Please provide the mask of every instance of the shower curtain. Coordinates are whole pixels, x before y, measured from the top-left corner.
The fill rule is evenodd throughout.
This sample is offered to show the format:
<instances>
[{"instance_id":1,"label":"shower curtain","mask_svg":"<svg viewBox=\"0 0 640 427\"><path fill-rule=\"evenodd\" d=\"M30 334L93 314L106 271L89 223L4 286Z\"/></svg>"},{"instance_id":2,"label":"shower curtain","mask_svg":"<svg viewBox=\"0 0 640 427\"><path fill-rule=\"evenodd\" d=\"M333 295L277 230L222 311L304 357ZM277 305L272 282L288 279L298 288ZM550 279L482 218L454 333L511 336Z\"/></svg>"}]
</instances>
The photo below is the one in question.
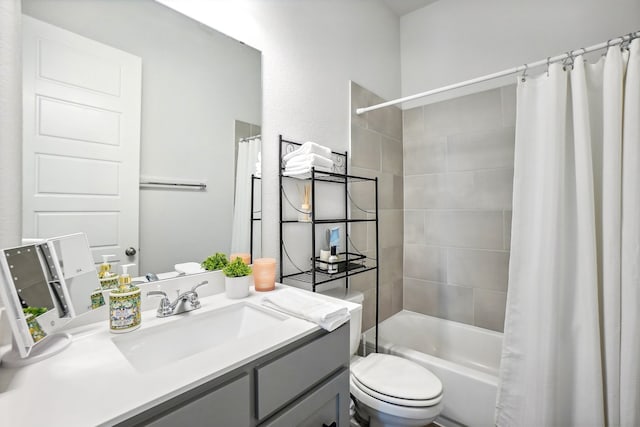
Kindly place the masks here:
<instances>
[{"instance_id":1,"label":"shower curtain","mask_svg":"<svg viewBox=\"0 0 640 427\"><path fill-rule=\"evenodd\" d=\"M261 148L261 138L255 138L239 142L237 154L234 207L232 229L231 253L249 253L250 245L250 228L251 214L250 210L251 196L251 174L256 172L255 170Z\"/></svg>"},{"instance_id":2,"label":"shower curtain","mask_svg":"<svg viewBox=\"0 0 640 427\"><path fill-rule=\"evenodd\" d=\"M573 69L564 70L561 64L551 65L546 73L518 82L512 235L508 296L498 398L496 408L496 424L500 426L640 426L640 39L636 39L626 49L610 46L605 57L594 64L586 64L582 57L575 58Z\"/></svg>"}]
</instances>

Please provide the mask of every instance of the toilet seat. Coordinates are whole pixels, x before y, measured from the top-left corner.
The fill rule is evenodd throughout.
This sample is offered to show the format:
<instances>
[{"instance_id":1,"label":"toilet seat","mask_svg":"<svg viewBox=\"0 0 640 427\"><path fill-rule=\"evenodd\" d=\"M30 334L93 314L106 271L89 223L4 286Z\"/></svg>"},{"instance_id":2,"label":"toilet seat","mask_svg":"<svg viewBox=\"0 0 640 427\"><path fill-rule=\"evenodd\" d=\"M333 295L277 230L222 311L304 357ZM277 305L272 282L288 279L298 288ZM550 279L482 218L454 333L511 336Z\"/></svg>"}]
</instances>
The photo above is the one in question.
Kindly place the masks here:
<instances>
[{"instance_id":1,"label":"toilet seat","mask_svg":"<svg viewBox=\"0 0 640 427\"><path fill-rule=\"evenodd\" d=\"M375 411L392 416L406 419L419 420L430 420L436 418L442 410L443 402L441 401L432 406L424 407L411 407L389 403L375 398L363 391L355 384L351 374L350 391L356 401Z\"/></svg>"},{"instance_id":2,"label":"toilet seat","mask_svg":"<svg viewBox=\"0 0 640 427\"><path fill-rule=\"evenodd\" d=\"M391 355L374 353L352 364L350 378L351 392L357 400L374 409L394 416L412 419L428 418L441 410L442 392L442 384L438 378L425 368L410 360Z\"/></svg>"},{"instance_id":3,"label":"toilet seat","mask_svg":"<svg viewBox=\"0 0 640 427\"><path fill-rule=\"evenodd\" d=\"M438 402L432 402L442 396L442 383L437 377L424 367L410 360L396 356L387 354L373 353L353 364L351 368L351 372L362 390L374 395L380 395L382 400L388 400L383 396L402 401L412 401L415 403L406 406L429 406Z\"/></svg>"},{"instance_id":4,"label":"toilet seat","mask_svg":"<svg viewBox=\"0 0 640 427\"><path fill-rule=\"evenodd\" d=\"M425 407L434 406L442 400L442 393L438 396L432 399L427 400L407 399L386 395L371 389L359 381L357 377L353 376L351 378L354 385L360 389L360 390L374 398L391 404L410 407L416 407L420 408Z\"/></svg>"}]
</instances>

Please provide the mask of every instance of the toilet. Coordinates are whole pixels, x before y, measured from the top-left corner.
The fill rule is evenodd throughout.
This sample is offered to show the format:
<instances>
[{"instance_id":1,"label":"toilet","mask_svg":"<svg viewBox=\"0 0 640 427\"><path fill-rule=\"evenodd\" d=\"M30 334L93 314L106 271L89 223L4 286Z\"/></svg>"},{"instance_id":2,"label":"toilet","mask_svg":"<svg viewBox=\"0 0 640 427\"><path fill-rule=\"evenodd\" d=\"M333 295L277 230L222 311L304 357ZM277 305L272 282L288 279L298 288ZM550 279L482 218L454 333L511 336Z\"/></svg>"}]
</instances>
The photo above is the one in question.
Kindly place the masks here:
<instances>
[{"instance_id":1,"label":"toilet","mask_svg":"<svg viewBox=\"0 0 640 427\"><path fill-rule=\"evenodd\" d=\"M443 387L441 382L433 373L413 361L389 354L372 353L363 358L356 355L361 333L362 321L362 303L364 298L362 293L341 289L333 289L324 293L330 296L346 300L361 305L358 309L351 311L350 336L351 359L350 364L350 392L354 400L357 419L368 421L371 427L386 426L426 426L438 417L443 407Z\"/></svg>"}]
</instances>

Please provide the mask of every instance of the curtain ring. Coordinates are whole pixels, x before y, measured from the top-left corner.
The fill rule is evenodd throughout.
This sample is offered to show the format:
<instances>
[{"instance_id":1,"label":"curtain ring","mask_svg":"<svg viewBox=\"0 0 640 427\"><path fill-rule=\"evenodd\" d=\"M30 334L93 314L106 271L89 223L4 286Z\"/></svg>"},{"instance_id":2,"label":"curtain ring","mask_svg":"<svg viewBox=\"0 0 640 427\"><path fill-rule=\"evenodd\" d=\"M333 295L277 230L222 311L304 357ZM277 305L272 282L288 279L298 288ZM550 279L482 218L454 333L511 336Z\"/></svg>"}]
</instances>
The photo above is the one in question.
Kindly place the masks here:
<instances>
[{"instance_id":1,"label":"curtain ring","mask_svg":"<svg viewBox=\"0 0 640 427\"><path fill-rule=\"evenodd\" d=\"M521 82L525 82L526 80L527 72L528 68L528 64L525 63L524 66L525 67L522 73L521 78Z\"/></svg>"},{"instance_id":2,"label":"curtain ring","mask_svg":"<svg viewBox=\"0 0 640 427\"><path fill-rule=\"evenodd\" d=\"M620 44L620 49L623 50L629 50L629 45L630 47L631 42L634 38L634 33L629 33L629 34L622 36L623 41Z\"/></svg>"},{"instance_id":3,"label":"curtain ring","mask_svg":"<svg viewBox=\"0 0 640 427\"><path fill-rule=\"evenodd\" d=\"M546 66L546 74L548 78L549 75L550 61L550 57L547 57Z\"/></svg>"},{"instance_id":4,"label":"curtain ring","mask_svg":"<svg viewBox=\"0 0 640 427\"><path fill-rule=\"evenodd\" d=\"M562 61L563 63L563 70L567 71L567 67L571 67L571 69L573 69L574 59L573 55L570 50L569 52L566 52L567 57Z\"/></svg>"}]
</instances>

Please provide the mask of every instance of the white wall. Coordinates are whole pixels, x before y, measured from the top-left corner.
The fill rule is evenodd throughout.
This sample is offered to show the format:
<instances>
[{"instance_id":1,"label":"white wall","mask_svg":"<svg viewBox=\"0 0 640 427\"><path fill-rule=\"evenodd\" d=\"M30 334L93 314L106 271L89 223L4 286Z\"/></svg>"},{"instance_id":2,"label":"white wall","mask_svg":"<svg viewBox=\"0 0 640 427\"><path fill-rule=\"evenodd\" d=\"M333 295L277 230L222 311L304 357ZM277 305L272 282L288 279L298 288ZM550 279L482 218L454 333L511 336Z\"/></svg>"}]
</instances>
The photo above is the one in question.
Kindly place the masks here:
<instances>
[{"instance_id":1,"label":"white wall","mask_svg":"<svg viewBox=\"0 0 640 427\"><path fill-rule=\"evenodd\" d=\"M571 50L592 45L640 29L640 0L633 0L441 0L424 8L404 16L401 20L401 31L402 95L406 96L539 60ZM406 105L405 108L505 84L505 80L492 84L475 86L468 89L433 97ZM513 83L516 77L509 77L508 82Z\"/></svg>"},{"instance_id":2,"label":"white wall","mask_svg":"<svg viewBox=\"0 0 640 427\"><path fill-rule=\"evenodd\" d=\"M263 57L263 256L275 256L279 254L277 155L277 134L282 134L293 140L314 140L337 150L347 150L349 142L349 80L353 80L386 98L394 98L400 95L400 66L399 19L379 0L283 0L275 1L253 0L216 1L204 0L157 0L216 29L261 50Z\"/></svg>"}]
</instances>

